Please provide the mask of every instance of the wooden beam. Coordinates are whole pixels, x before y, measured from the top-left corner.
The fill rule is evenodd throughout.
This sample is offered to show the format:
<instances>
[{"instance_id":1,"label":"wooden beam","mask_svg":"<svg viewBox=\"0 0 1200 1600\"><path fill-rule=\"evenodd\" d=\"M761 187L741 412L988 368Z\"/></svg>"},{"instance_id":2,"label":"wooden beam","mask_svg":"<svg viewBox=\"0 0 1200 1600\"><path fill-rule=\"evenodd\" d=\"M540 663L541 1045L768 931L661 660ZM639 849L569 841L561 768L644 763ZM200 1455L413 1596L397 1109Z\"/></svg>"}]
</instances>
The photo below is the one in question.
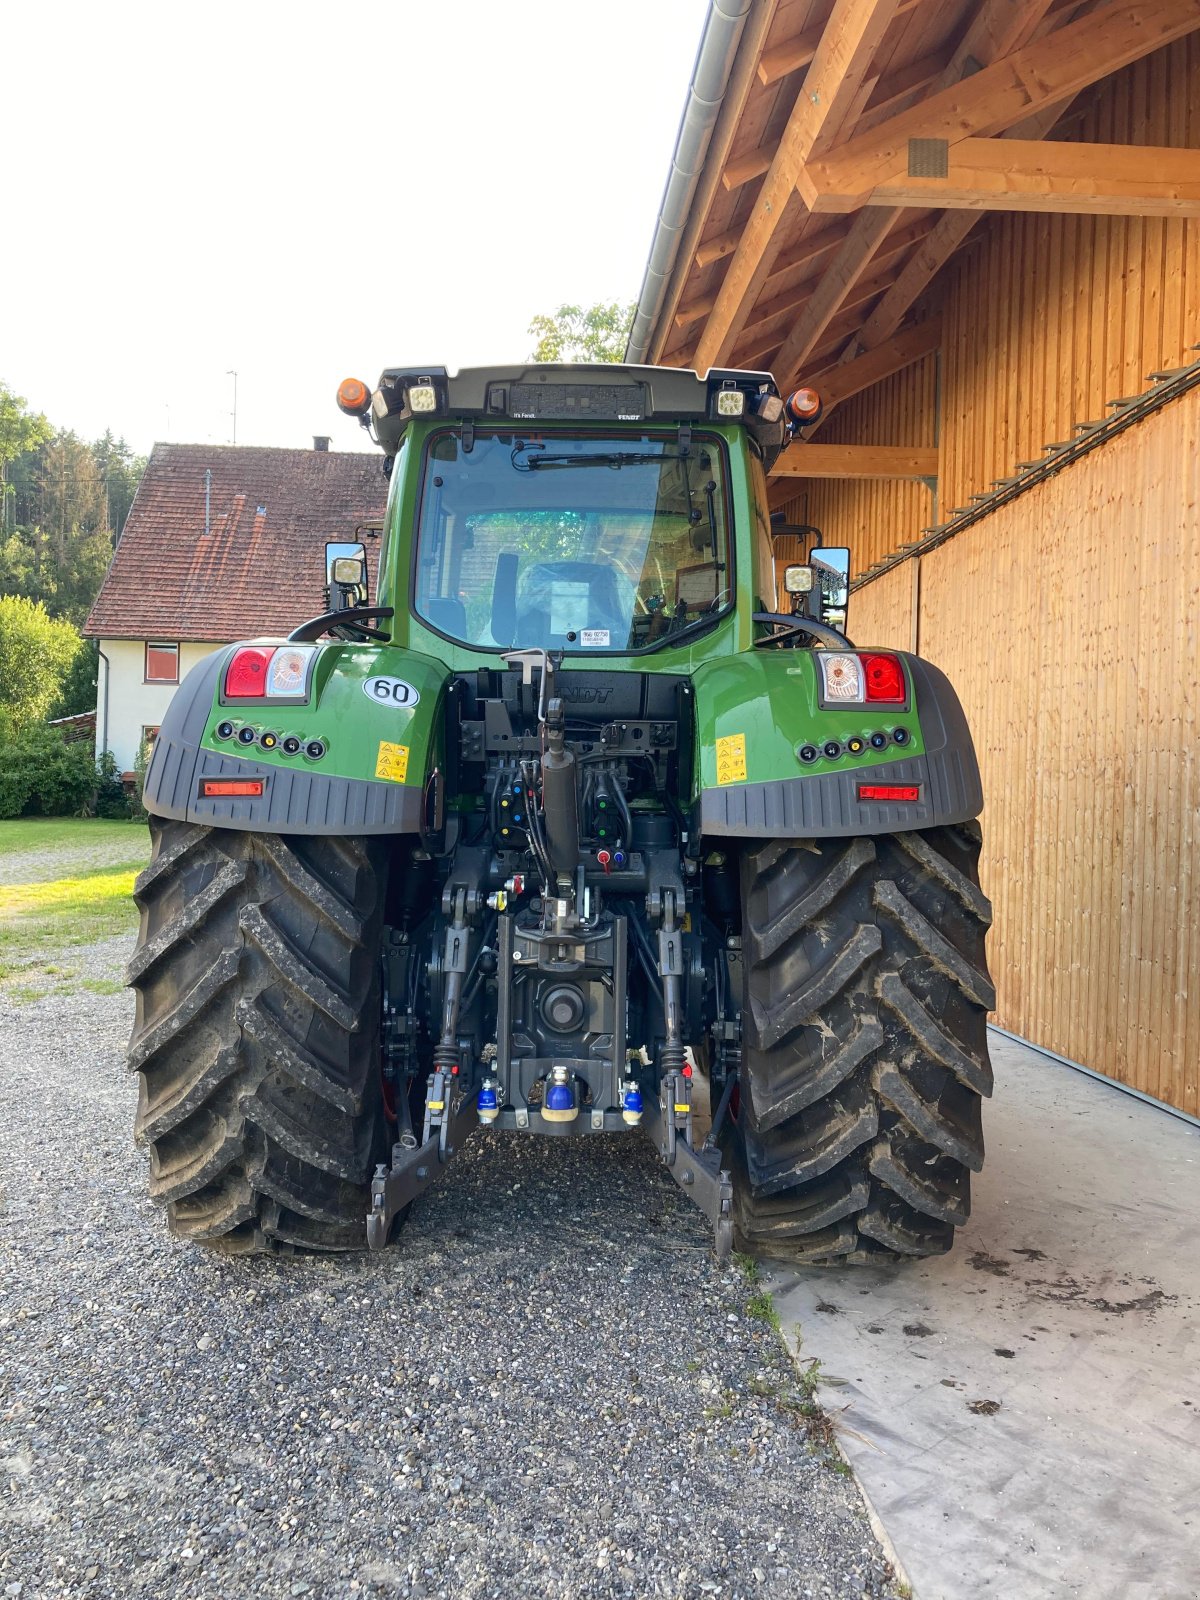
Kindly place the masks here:
<instances>
[{"instance_id":1,"label":"wooden beam","mask_svg":"<svg viewBox=\"0 0 1200 1600\"><path fill-rule=\"evenodd\" d=\"M852 210L861 205L865 194L907 172L911 139L942 139L953 145L967 137L997 134L1039 110L1063 102L1087 86L1200 27L1200 0L1140 0L1134 4L1121 4L1070 23L934 95L843 145L833 155L806 161L795 176L803 199L814 210Z\"/></svg>"},{"instance_id":2,"label":"wooden beam","mask_svg":"<svg viewBox=\"0 0 1200 1600\"><path fill-rule=\"evenodd\" d=\"M932 205L952 209L1169 217L1200 216L1200 150L1020 140L966 139L949 148L945 178L903 178L881 185L868 196L867 205L895 206Z\"/></svg>"},{"instance_id":3,"label":"wooden beam","mask_svg":"<svg viewBox=\"0 0 1200 1600\"><path fill-rule=\"evenodd\" d=\"M819 26L807 30L782 44L764 52L758 66L758 79L763 86L767 86L811 64L821 40L823 28ZM920 0L900 0L895 9L894 17L900 17L913 10Z\"/></svg>"},{"instance_id":4,"label":"wooden beam","mask_svg":"<svg viewBox=\"0 0 1200 1600\"><path fill-rule=\"evenodd\" d=\"M827 410L923 358L940 347L942 334L941 318L936 316L895 336L864 355L842 363L807 380L817 389Z\"/></svg>"},{"instance_id":5,"label":"wooden beam","mask_svg":"<svg viewBox=\"0 0 1200 1600\"><path fill-rule=\"evenodd\" d=\"M807 302L793 329L776 357L774 369L789 387L792 375L809 359L829 325L848 298L863 272L895 222L895 211L867 207L855 219L840 249Z\"/></svg>"},{"instance_id":6,"label":"wooden beam","mask_svg":"<svg viewBox=\"0 0 1200 1600\"><path fill-rule=\"evenodd\" d=\"M807 444L801 443L783 451L772 471L773 478L801 478L876 479L895 478L924 480L938 475L938 452L936 448L926 448L853 444Z\"/></svg>"},{"instance_id":7,"label":"wooden beam","mask_svg":"<svg viewBox=\"0 0 1200 1600\"><path fill-rule=\"evenodd\" d=\"M894 16L899 0L836 0L779 147L761 187L695 354L695 364L700 371L718 365L744 317L750 292L756 292L778 249L777 234L795 191L797 176L811 156L820 152L825 132L840 129L845 105L855 95L883 35Z\"/></svg>"},{"instance_id":8,"label":"wooden beam","mask_svg":"<svg viewBox=\"0 0 1200 1600\"><path fill-rule=\"evenodd\" d=\"M738 157L731 158L726 164L721 176L721 183L726 191L733 191L767 172L778 148L778 143L758 147Z\"/></svg>"},{"instance_id":9,"label":"wooden beam","mask_svg":"<svg viewBox=\"0 0 1200 1600\"><path fill-rule=\"evenodd\" d=\"M723 259L727 256L733 254L741 237L741 228L734 228L701 242L695 253L694 261L697 268L701 269L715 261Z\"/></svg>"}]
</instances>

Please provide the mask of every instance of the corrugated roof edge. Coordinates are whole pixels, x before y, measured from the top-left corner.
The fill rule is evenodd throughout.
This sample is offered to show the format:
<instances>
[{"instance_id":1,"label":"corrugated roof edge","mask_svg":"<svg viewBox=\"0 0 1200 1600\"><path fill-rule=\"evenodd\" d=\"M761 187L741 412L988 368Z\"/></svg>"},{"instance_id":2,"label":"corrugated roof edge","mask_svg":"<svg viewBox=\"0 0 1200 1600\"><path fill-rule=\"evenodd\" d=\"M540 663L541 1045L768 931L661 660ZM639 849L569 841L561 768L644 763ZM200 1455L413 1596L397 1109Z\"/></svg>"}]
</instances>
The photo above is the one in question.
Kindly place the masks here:
<instances>
[{"instance_id":1,"label":"corrugated roof edge","mask_svg":"<svg viewBox=\"0 0 1200 1600\"><path fill-rule=\"evenodd\" d=\"M644 359L674 264L680 237L685 226L713 129L717 121L745 23L754 0L711 0L700 42L646 266L625 355L626 362L639 363Z\"/></svg>"}]
</instances>

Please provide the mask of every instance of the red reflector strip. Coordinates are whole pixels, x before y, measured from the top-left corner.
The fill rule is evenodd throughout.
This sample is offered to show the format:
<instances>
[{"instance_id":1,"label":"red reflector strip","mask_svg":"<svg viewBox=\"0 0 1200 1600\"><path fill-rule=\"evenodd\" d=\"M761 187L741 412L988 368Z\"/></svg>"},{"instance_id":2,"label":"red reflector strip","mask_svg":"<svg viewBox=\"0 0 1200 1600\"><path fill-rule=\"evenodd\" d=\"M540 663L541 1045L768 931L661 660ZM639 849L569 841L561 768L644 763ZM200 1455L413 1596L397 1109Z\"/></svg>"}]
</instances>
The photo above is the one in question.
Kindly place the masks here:
<instances>
[{"instance_id":1,"label":"red reflector strip","mask_svg":"<svg viewBox=\"0 0 1200 1600\"><path fill-rule=\"evenodd\" d=\"M264 791L265 779L200 779L199 794L200 798L261 796Z\"/></svg>"},{"instance_id":2,"label":"red reflector strip","mask_svg":"<svg viewBox=\"0 0 1200 1600\"><path fill-rule=\"evenodd\" d=\"M866 800L907 802L915 802L920 800L920 785L899 785L859 784L857 791L859 801Z\"/></svg>"}]
</instances>

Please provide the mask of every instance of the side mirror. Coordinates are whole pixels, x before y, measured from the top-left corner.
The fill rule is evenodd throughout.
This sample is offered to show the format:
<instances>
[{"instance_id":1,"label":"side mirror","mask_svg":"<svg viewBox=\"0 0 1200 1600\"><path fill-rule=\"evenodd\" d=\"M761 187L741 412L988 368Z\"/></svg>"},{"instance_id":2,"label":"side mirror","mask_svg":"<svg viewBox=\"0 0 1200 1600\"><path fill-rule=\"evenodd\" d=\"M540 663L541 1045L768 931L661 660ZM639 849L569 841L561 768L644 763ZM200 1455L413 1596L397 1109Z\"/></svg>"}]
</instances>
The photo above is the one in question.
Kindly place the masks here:
<instances>
[{"instance_id":1,"label":"side mirror","mask_svg":"<svg viewBox=\"0 0 1200 1600\"><path fill-rule=\"evenodd\" d=\"M326 582L329 610L341 610L366 604L369 599L366 554L364 544L357 542L331 542L326 544Z\"/></svg>"},{"instance_id":2,"label":"side mirror","mask_svg":"<svg viewBox=\"0 0 1200 1600\"><path fill-rule=\"evenodd\" d=\"M794 613L822 621L844 632L847 619L849 575L849 550L845 548L817 548L808 564L787 565L784 570L784 590L792 599Z\"/></svg>"}]
</instances>

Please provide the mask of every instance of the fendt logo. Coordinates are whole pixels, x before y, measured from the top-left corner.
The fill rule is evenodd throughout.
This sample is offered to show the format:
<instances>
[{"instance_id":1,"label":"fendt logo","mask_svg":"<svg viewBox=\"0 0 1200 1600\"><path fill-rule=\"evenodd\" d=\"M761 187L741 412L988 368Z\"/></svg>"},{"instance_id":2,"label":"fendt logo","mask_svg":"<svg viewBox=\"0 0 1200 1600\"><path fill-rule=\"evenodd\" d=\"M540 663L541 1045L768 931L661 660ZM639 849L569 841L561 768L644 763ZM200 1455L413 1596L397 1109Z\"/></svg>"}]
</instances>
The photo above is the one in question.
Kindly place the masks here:
<instances>
[{"instance_id":1,"label":"fendt logo","mask_svg":"<svg viewBox=\"0 0 1200 1600\"><path fill-rule=\"evenodd\" d=\"M611 697L612 688L596 688L559 686L556 691L562 699L585 704L604 704Z\"/></svg>"}]
</instances>

